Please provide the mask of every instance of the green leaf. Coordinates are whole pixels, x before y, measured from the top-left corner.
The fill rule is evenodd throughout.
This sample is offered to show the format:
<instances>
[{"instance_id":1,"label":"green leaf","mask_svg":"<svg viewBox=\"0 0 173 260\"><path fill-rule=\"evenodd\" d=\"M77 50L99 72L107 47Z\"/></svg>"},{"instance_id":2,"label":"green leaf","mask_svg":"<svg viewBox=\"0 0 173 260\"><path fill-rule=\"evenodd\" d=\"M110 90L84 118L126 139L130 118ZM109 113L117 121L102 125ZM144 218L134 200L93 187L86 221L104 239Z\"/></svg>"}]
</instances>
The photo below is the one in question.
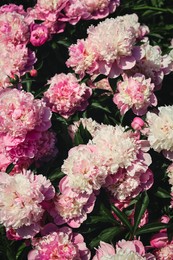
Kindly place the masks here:
<instances>
[{"instance_id":1,"label":"green leaf","mask_svg":"<svg viewBox=\"0 0 173 260\"><path fill-rule=\"evenodd\" d=\"M59 170L60 171L57 170L55 171L54 172L49 175L51 176L48 176L48 177L51 182L57 179L61 179L65 174Z\"/></svg>"},{"instance_id":2,"label":"green leaf","mask_svg":"<svg viewBox=\"0 0 173 260\"><path fill-rule=\"evenodd\" d=\"M155 192L155 196L163 199L170 199L171 198L170 193L166 190L160 187L158 187L158 189L156 193Z\"/></svg>"},{"instance_id":3,"label":"green leaf","mask_svg":"<svg viewBox=\"0 0 173 260\"><path fill-rule=\"evenodd\" d=\"M12 163L7 166L9 167L7 167L5 172L8 174L12 171L15 165Z\"/></svg>"},{"instance_id":4,"label":"green leaf","mask_svg":"<svg viewBox=\"0 0 173 260\"><path fill-rule=\"evenodd\" d=\"M161 229L168 228L169 226L168 224L157 222L159 223L151 223L147 224L140 228L136 231L136 235L139 235L149 233L157 232L161 230Z\"/></svg>"},{"instance_id":5,"label":"green leaf","mask_svg":"<svg viewBox=\"0 0 173 260\"><path fill-rule=\"evenodd\" d=\"M89 140L93 139L92 138L91 134L89 132L86 128L84 128L82 123L80 123L80 124L74 138L74 144L76 145L83 144L87 144Z\"/></svg>"},{"instance_id":6,"label":"green leaf","mask_svg":"<svg viewBox=\"0 0 173 260\"><path fill-rule=\"evenodd\" d=\"M132 231L132 227L126 215L127 214L125 214L116 207L113 205L111 205L112 210L113 210L116 215L127 228L130 232Z\"/></svg>"},{"instance_id":7,"label":"green leaf","mask_svg":"<svg viewBox=\"0 0 173 260\"><path fill-rule=\"evenodd\" d=\"M110 244L115 237L116 236L121 233L123 229L120 227L111 227L109 228L108 228L104 230L96 237L91 241L90 246L92 248L97 247L99 245L100 241L109 242Z\"/></svg>"},{"instance_id":8,"label":"green leaf","mask_svg":"<svg viewBox=\"0 0 173 260\"><path fill-rule=\"evenodd\" d=\"M108 107L103 106L97 102L92 102L90 106L90 108L93 108L98 109L111 114L111 112Z\"/></svg>"},{"instance_id":9,"label":"green leaf","mask_svg":"<svg viewBox=\"0 0 173 260\"><path fill-rule=\"evenodd\" d=\"M141 196L136 204L134 216L134 223L133 230L133 234L135 234L136 230L138 227L141 219L144 213L148 206L149 202L149 198L147 192L144 192Z\"/></svg>"},{"instance_id":10,"label":"green leaf","mask_svg":"<svg viewBox=\"0 0 173 260\"><path fill-rule=\"evenodd\" d=\"M108 77L102 74L98 75L100 76L97 76L93 82L95 83L100 81L101 80L105 78L106 78Z\"/></svg>"},{"instance_id":11,"label":"green leaf","mask_svg":"<svg viewBox=\"0 0 173 260\"><path fill-rule=\"evenodd\" d=\"M117 223L117 222L113 216L110 210L108 208L107 209L103 203L101 203L100 208L98 213L99 215L90 216L88 219L88 223L86 224L90 223L88 224L95 224L100 222L109 223L107 222L111 223L115 223L113 224Z\"/></svg>"},{"instance_id":12,"label":"green leaf","mask_svg":"<svg viewBox=\"0 0 173 260\"><path fill-rule=\"evenodd\" d=\"M16 260L18 260L20 255L21 255L23 251L26 247L26 245L24 242L18 249L16 256Z\"/></svg>"}]
</instances>

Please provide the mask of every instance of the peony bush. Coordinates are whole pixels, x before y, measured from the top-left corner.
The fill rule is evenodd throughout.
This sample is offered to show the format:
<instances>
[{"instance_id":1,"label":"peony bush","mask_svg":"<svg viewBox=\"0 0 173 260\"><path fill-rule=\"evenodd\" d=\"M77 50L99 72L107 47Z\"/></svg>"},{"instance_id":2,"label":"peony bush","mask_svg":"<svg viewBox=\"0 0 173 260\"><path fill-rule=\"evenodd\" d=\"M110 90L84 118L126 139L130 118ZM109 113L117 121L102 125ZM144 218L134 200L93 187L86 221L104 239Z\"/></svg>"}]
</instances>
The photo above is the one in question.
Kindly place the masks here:
<instances>
[{"instance_id":1,"label":"peony bush","mask_svg":"<svg viewBox=\"0 0 173 260\"><path fill-rule=\"evenodd\" d=\"M173 255L173 91L172 87L173 77L173 37L172 33L173 23L173 4L165 0L135 0L25 0L2 0L0 4L0 45L1 49L0 70L0 247L0 260L104 260L108 259L137 260L173 260Z\"/></svg>"}]
</instances>

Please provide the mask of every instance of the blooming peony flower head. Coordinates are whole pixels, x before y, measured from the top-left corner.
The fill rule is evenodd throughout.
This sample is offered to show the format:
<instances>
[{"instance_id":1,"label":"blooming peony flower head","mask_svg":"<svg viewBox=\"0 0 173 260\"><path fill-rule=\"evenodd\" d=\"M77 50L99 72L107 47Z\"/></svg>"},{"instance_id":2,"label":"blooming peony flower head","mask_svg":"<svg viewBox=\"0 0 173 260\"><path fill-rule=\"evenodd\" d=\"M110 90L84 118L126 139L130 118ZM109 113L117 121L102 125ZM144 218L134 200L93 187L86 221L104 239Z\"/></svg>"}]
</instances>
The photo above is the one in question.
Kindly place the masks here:
<instances>
[{"instance_id":1,"label":"blooming peony flower head","mask_svg":"<svg viewBox=\"0 0 173 260\"><path fill-rule=\"evenodd\" d=\"M11 12L9 13L15 12L20 14L24 16L26 16L26 13L23 7L23 5L9 4L4 4L6 5L2 5L0 8L0 13L4 13Z\"/></svg>"},{"instance_id":2,"label":"blooming peony flower head","mask_svg":"<svg viewBox=\"0 0 173 260\"><path fill-rule=\"evenodd\" d=\"M100 247L97 249L96 254L93 258L93 260L102 260L106 259L117 260L121 259L122 260L153 260L157 259L154 256L154 255L149 254L149 255L145 253L145 249L141 241L138 240L128 241L123 240L116 243L116 249L111 245L107 243L101 241L100 243Z\"/></svg>"},{"instance_id":3,"label":"blooming peony flower head","mask_svg":"<svg viewBox=\"0 0 173 260\"><path fill-rule=\"evenodd\" d=\"M72 115L77 111L82 111L87 107L88 103L88 98L91 96L92 92L91 88L87 87L85 83L79 84L77 79L73 74L69 73L67 75L63 73L59 74L57 74L51 78L48 82L50 85L48 89L44 94L44 98L47 103L50 107L53 112L58 113L62 116L66 118L67 118Z\"/></svg>"},{"instance_id":4,"label":"blooming peony flower head","mask_svg":"<svg viewBox=\"0 0 173 260\"><path fill-rule=\"evenodd\" d=\"M94 189L95 190L99 190L104 183L105 183L105 179L107 175L106 173L107 173L106 169L102 164L102 157L99 155L97 146L87 144L89 145L81 145L71 148L68 154L68 157L64 162L61 169L68 177L67 179L68 183L68 186L74 191L78 193L83 193L92 194Z\"/></svg>"},{"instance_id":5,"label":"blooming peony flower head","mask_svg":"<svg viewBox=\"0 0 173 260\"><path fill-rule=\"evenodd\" d=\"M120 17L107 19L96 26L90 26L87 32L89 36L84 40L78 40L77 44L70 46L69 51L70 58L68 59L66 63L68 67L72 67L75 71L78 74L82 77L87 73L91 75L97 74L103 74L109 77L117 77L125 70L132 69L135 65L137 60L141 59L144 54L140 47L135 46L140 35L142 26L138 22L138 18L136 14L131 14Z\"/></svg>"},{"instance_id":6,"label":"blooming peony flower head","mask_svg":"<svg viewBox=\"0 0 173 260\"><path fill-rule=\"evenodd\" d=\"M162 151L165 157L171 160L173 160L173 130L172 132L173 126L173 106L166 106L162 107L158 107L158 114L150 112L148 112L146 116L146 120L148 124L147 135L152 149L153 148L156 152L160 152Z\"/></svg>"},{"instance_id":7,"label":"blooming peony flower head","mask_svg":"<svg viewBox=\"0 0 173 260\"><path fill-rule=\"evenodd\" d=\"M172 260L173 258L173 244L169 244L165 246L160 249L153 252L156 257L157 260L163 260L167 259L168 260Z\"/></svg>"},{"instance_id":8,"label":"blooming peony flower head","mask_svg":"<svg viewBox=\"0 0 173 260\"><path fill-rule=\"evenodd\" d=\"M8 175L7 173L1 172L0 177L0 191L1 195L0 200L0 223L5 226L7 230L11 228L15 230L18 235L22 238L28 238L32 237L39 232L40 228L40 222L43 216L45 210L42 206L42 202L51 200L55 194L55 190L50 181L40 174L41 175L34 175L34 173L30 171L24 171L21 173L19 173L12 176Z\"/></svg>"},{"instance_id":9,"label":"blooming peony flower head","mask_svg":"<svg viewBox=\"0 0 173 260\"><path fill-rule=\"evenodd\" d=\"M152 185L153 181L153 173L147 168L151 163L151 157L147 152L149 149L149 142L139 139L138 133L134 133L131 131L126 131L122 126L118 126L114 127L109 125L102 125L101 129L97 130L93 139L89 142L96 146L100 154L101 164L105 167L107 174L105 181L104 187L110 191L119 201L123 201L131 198L136 196L143 190L149 189Z\"/></svg>"},{"instance_id":10,"label":"blooming peony flower head","mask_svg":"<svg viewBox=\"0 0 173 260\"><path fill-rule=\"evenodd\" d=\"M95 197L94 193L90 194L84 193L75 192L69 187L67 178L63 178L61 182L59 187L61 194L57 194L54 200L54 207L51 211L50 213L54 219L54 221L57 225L61 225L65 223L67 223L70 227L77 228L87 219L87 214L91 212L93 210L95 202Z\"/></svg>"},{"instance_id":11,"label":"blooming peony flower head","mask_svg":"<svg viewBox=\"0 0 173 260\"><path fill-rule=\"evenodd\" d=\"M73 233L71 228L67 227L57 228L55 225L51 224L47 224L44 229L47 229L43 237L37 238L33 238L32 241L33 250L29 252L28 256L28 260L49 260L58 259L65 260L70 259L68 260L78 259L89 260L90 258L90 252L85 243L84 240L83 236L77 233Z\"/></svg>"},{"instance_id":12,"label":"blooming peony flower head","mask_svg":"<svg viewBox=\"0 0 173 260\"><path fill-rule=\"evenodd\" d=\"M54 228L55 230L44 236L40 238L33 238L32 241L33 250L29 252L28 256L28 260L49 260L58 259L65 260L69 259L70 260L76 259L89 260L90 258L90 252L86 245L84 241L83 236L77 233L73 233L71 229L68 227L59 228L59 229L55 226Z\"/></svg>"},{"instance_id":13,"label":"blooming peony flower head","mask_svg":"<svg viewBox=\"0 0 173 260\"><path fill-rule=\"evenodd\" d=\"M142 59L138 61L137 60L136 66L132 69L131 73L130 71L128 72L130 75L136 73L140 73L144 74L146 78L151 78L152 84L153 82L158 90L161 86L164 76L168 74L172 71L173 63L171 56L166 54L167 55L162 55L162 53L161 49L158 45L154 46L150 45L148 38L141 46L142 51L144 54Z\"/></svg>"},{"instance_id":14,"label":"blooming peony flower head","mask_svg":"<svg viewBox=\"0 0 173 260\"><path fill-rule=\"evenodd\" d=\"M35 53L29 49L23 44L17 45L15 45L10 42L6 43L4 42L0 42L1 53L0 68L0 89L9 87L11 85L10 83L10 79L8 78L15 78L16 74L19 78L23 75L27 72L28 72L32 69L34 64L36 61Z\"/></svg>"},{"instance_id":15,"label":"blooming peony flower head","mask_svg":"<svg viewBox=\"0 0 173 260\"><path fill-rule=\"evenodd\" d=\"M3 13L1 8L0 13L0 34L1 42L5 43L6 45L9 41L10 42L15 45L23 44L27 44L29 40L30 35L29 28L28 24L25 21L25 16L24 16L21 14L14 11L13 12L5 11L5 9Z\"/></svg>"},{"instance_id":16,"label":"blooming peony flower head","mask_svg":"<svg viewBox=\"0 0 173 260\"><path fill-rule=\"evenodd\" d=\"M0 133L7 134L13 138L21 139L25 138L27 133L33 130L42 131L46 131L51 125L51 112L49 108L45 104L42 100L34 99L34 97L31 93L14 89L10 89L0 90L0 123L1 121L0 129Z\"/></svg>"},{"instance_id":17,"label":"blooming peony flower head","mask_svg":"<svg viewBox=\"0 0 173 260\"><path fill-rule=\"evenodd\" d=\"M133 112L137 115L143 115L147 112L147 108L150 106L155 106L157 105L157 101L156 97L153 93L154 87L155 87L153 83L151 83L151 79L146 79L144 75L140 74L136 74L132 77L127 77L124 73L123 77L123 81L119 81L117 84L117 94L116 92L113 98L113 101L117 106L120 110L121 114L124 114L131 108Z\"/></svg>"},{"instance_id":18,"label":"blooming peony flower head","mask_svg":"<svg viewBox=\"0 0 173 260\"><path fill-rule=\"evenodd\" d=\"M109 15L109 14L114 12L119 4L120 4L120 0L95 0L97 1L91 0L70 0L67 4L64 9L66 19L72 24L76 24L80 19L84 20L97 19L102 19Z\"/></svg>"}]
</instances>

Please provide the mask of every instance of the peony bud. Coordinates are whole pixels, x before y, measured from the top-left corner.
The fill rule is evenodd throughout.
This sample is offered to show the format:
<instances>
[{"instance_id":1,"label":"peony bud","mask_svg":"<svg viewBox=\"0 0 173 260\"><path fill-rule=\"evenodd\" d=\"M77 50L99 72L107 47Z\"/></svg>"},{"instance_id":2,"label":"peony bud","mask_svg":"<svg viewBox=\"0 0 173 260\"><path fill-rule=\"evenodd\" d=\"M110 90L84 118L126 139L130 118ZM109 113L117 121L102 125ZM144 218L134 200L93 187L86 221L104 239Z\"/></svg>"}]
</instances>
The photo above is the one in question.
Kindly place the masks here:
<instances>
[{"instance_id":1,"label":"peony bud","mask_svg":"<svg viewBox=\"0 0 173 260\"><path fill-rule=\"evenodd\" d=\"M141 118L137 117L135 117L132 122L131 125L131 127L135 130L141 130L145 123L144 122Z\"/></svg>"},{"instance_id":2,"label":"peony bud","mask_svg":"<svg viewBox=\"0 0 173 260\"><path fill-rule=\"evenodd\" d=\"M48 40L49 34L47 27L41 24L35 24L30 27L31 31L30 41L33 46L40 46L42 45Z\"/></svg>"}]
</instances>

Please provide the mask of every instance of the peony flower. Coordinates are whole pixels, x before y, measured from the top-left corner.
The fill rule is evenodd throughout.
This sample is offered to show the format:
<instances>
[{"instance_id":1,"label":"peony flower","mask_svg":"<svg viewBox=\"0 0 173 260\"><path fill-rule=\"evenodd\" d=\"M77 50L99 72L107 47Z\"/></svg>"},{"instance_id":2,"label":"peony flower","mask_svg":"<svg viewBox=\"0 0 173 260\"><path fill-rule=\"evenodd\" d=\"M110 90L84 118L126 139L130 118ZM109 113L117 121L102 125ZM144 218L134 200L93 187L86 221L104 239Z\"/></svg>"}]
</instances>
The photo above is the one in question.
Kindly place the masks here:
<instances>
[{"instance_id":1,"label":"peony flower","mask_svg":"<svg viewBox=\"0 0 173 260\"><path fill-rule=\"evenodd\" d=\"M54 207L50 212L50 213L54 219L54 222L58 225L60 225L66 223L71 227L74 228L78 228L87 218L87 214L91 212L92 211L94 206L95 200L96 199L94 193L90 194L84 193L78 193L73 191L68 185L67 179L63 179L60 184L59 188L61 193L56 195L55 199L54 200Z\"/></svg>"},{"instance_id":2,"label":"peony flower","mask_svg":"<svg viewBox=\"0 0 173 260\"><path fill-rule=\"evenodd\" d=\"M146 255L145 249L141 241L137 240L130 241L122 240L120 241L118 241L116 245L116 249L111 245L107 243L101 241L100 243L100 247L97 249L96 254L93 258L93 260L99 260L106 259L117 260L121 259L122 260L153 260L157 259L153 256L155 255L147 254Z\"/></svg>"},{"instance_id":3,"label":"peony flower","mask_svg":"<svg viewBox=\"0 0 173 260\"><path fill-rule=\"evenodd\" d=\"M134 67L137 60L141 59L144 53L142 51L140 47L134 46L140 36L142 28L138 22L138 18L136 14L131 14L120 17L108 19L104 21L99 23L96 27L90 26L87 32L89 36L84 40L78 40L77 44L70 46L69 51L70 58L67 60L66 65L73 68L76 73L83 77L87 73L91 75L97 75L102 74L115 78L119 76L124 70L128 70Z\"/></svg>"},{"instance_id":4,"label":"peony flower","mask_svg":"<svg viewBox=\"0 0 173 260\"><path fill-rule=\"evenodd\" d=\"M103 157L99 156L97 146L91 145L87 144L89 145L81 145L71 148L68 154L68 157L64 162L61 168L62 171L68 176L66 180L67 180L68 184L67 186L71 188L74 192L91 194L93 193L93 190L99 190L104 183L105 183L106 173L107 173L106 169L102 164L102 158Z\"/></svg>"},{"instance_id":5,"label":"peony flower","mask_svg":"<svg viewBox=\"0 0 173 260\"><path fill-rule=\"evenodd\" d=\"M0 7L0 13L5 13L9 12L11 13L15 12L24 16L26 16L26 13L23 7L23 5L7 4L3 5Z\"/></svg>"},{"instance_id":6,"label":"peony flower","mask_svg":"<svg viewBox=\"0 0 173 260\"><path fill-rule=\"evenodd\" d=\"M0 70L0 89L5 88L11 86L10 79L11 78L15 78L15 75L20 78L23 75L27 72L28 72L32 69L35 62L36 62L35 53L33 52L29 49L23 44L17 45L15 45L10 42L9 41L6 45L4 42L0 42L1 53Z\"/></svg>"},{"instance_id":7,"label":"peony flower","mask_svg":"<svg viewBox=\"0 0 173 260\"><path fill-rule=\"evenodd\" d=\"M51 124L51 112L49 108L45 104L42 100L34 99L34 97L30 92L20 91L16 89L6 89L0 91L0 133L7 135L8 133L8 138L11 138L11 140L6 140L4 141L10 143L13 138L17 138L19 140L24 140L27 133L33 130L40 131L40 132L45 131L50 128Z\"/></svg>"},{"instance_id":8,"label":"peony flower","mask_svg":"<svg viewBox=\"0 0 173 260\"><path fill-rule=\"evenodd\" d=\"M147 112L147 108L150 106L156 106L157 104L157 99L155 95L153 93L154 87L155 87L153 83L151 83L151 79L145 79L145 76L141 74L136 74L132 77L127 77L124 73L123 77L123 81L119 81L117 84L117 92L114 94L113 101L117 106L120 110L120 114L124 114L131 108L134 114L139 115L143 115Z\"/></svg>"},{"instance_id":9,"label":"peony flower","mask_svg":"<svg viewBox=\"0 0 173 260\"><path fill-rule=\"evenodd\" d=\"M91 89L84 84L86 83L79 84L77 79L73 74L69 73L67 75L63 73L59 74L57 74L51 78L48 82L50 85L48 89L44 94L44 99L53 112L58 113L62 116L66 118L67 118L72 115L77 111L82 111L86 108L88 104L88 100L92 93Z\"/></svg>"},{"instance_id":10,"label":"peony flower","mask_svg":"<svg viewBox=\"0 0 173 260\"><path fill-rule=\"evenodd\" d=\"M120 4L120 0L99 0L95 1L91 0L70 0L67 4L64 9L66 18L71 24L75 24L80 20L102 19L109 15L109 14L114 12L119 4Z\"/></svg>"},{"instance_id":11,"label":"peony flower","mask_svg":"<svg viewBox=\"0 0 173 260\"><path fill-rule=\"evenodd\" d=\"M165 157L171 160L173 160L173 130L172 132L173 126L173 106L167 106L163 107L159 107L158 110L159 110L158 114L153 113L149 112L147 113L146 120L148 124L148 133L147 131L148 140L150 143L151 148L153 148L156 152L160 152L162 151Z\"/></svg>"},{"instance_id":12,"label":"peony flower","mask_svg":"<svg viewBox=\"0 0 173 260\"><path fill-rule=\"evenodd\" d=\"M32 241L33 250L29 252L28 256L28 260L51 260L55 259L68 260L78 259L85 260L89 260L90 258L90 252L86 246L86 245L84 241L83 236L77 233L73 233L71 229L68 227L63 227L58 229L55 225L54 230L54 231L50 232L42 237L40 238L33 238Z\"/></svg>"},{"instance_id":13,"label":"peony flower","mask_svg":"<svg viewBox=\"0 0 173 260\"><path fill-rule=\"evenodd\" d=\"M14 11L10 12L5 10L3 10L4 12L3 13L1 8L0 13L0 36L1 42L5 43L3 44L8 44L9 42L15 45L15 46L21 44L27 44L29 40L30 35L29 28L28 24L25 21L25 17L21 14Z\"/></svg>"},{"instance_id":14,"label":"peony flower","mask_svg":"<svg viewBox=\"0 0 173 260\"><path fill-rule=\"evenodd\" d=\"M173 258L173 244L169 244L165 246L160 249L153 252L156 257L157 260L166 260L164 259L168 260L172 260Z\"/></svg>"},{"instance_id":15,"label":"peony flower","mask_svg":"<svg viewBox=\"0 0 173 260\"><path fill-rule=\"evenodd\" d=\"M43 216L45 210L42 206L42 202L51 200L54 197L55 193L54 187L51 185L50 181L40 174L41 175L35 175L30 171L23 171L22 173L18 173L13 176L8 175L7 173L1 172L0 177L0 190L1 194L0 201L0 223L4 225L7 230L11 228L14 229L17 234L18 235L23 238L28 238L32 237L39 232L40 228L40 222Z\"/></svg>"},{"instance_id":16,"label":"peony flower","mask_svg":"<svg viewBox=\"0 0 173 260\"><path fill-rule=\"evenodd\" d=\"M98 153L101 159L101 164L106 168L107 174L105 181L104 187L110 191L113 196L120 201L126 200L136 196L142 191L148 189L152 186L153 180L153 173L147 168L151 163L151 157L147 152L149 149L149 142L139 139L139 135L130 131L126 131L122 126L118 126L114 127L109 125L102 125L101 129L97 130L94 137L90 142L96 146L98 150Z\"/></svg>"},{"instance_id":17,"label":"peony flower","mask_svg":"<svg viewBox=\"0 0 173 260\"><path fill-rule=\"evenodd\" d=\"M51 112L43 100L35 99L31 93L14 89L8 88L0 91L0 120L1 124L0 129L0 141L1 139L0 156L1 160L0 165L0 169L5 171L6 167L11 163L15 164L16 169L21 170L23 167L27 169L27 168L33 161L40 160L47 160L51 157L55 157L57 150L55 147L56 140L55 133L47 131L51 125Z\"/></svg>"},{"instance_id":18,"label":"peony flower","mask_svg":"<svg viewBox=\"0 0 173 260\"><path fill-rule=\"evenodd\" d=\"M30 41L33 46L40 46L42 45L48 40L49 34L47 27L42 24L32 24L34 25L30 26L31 32Z\"/></svg>"},{"instance_id":19,"label":"peony flower","mask_svg":"<svg viewBox=\"0 0 173 260\"><path fill-rule=\"evenodd\" d=\"M154 46L150 45L148 38L141 46L142 51L144 54L143 58L141 60L137 61L136 66L131 70L133 71L126 72L133 76L136 73L140 73L144 74L146 78L151 78L151 82L155 84L156 88L159 89L162 83L164 76L168 74L172 71L173 63L170 55L162 55L162 52L159 46Z\"/></svg>"}]
</instances>

